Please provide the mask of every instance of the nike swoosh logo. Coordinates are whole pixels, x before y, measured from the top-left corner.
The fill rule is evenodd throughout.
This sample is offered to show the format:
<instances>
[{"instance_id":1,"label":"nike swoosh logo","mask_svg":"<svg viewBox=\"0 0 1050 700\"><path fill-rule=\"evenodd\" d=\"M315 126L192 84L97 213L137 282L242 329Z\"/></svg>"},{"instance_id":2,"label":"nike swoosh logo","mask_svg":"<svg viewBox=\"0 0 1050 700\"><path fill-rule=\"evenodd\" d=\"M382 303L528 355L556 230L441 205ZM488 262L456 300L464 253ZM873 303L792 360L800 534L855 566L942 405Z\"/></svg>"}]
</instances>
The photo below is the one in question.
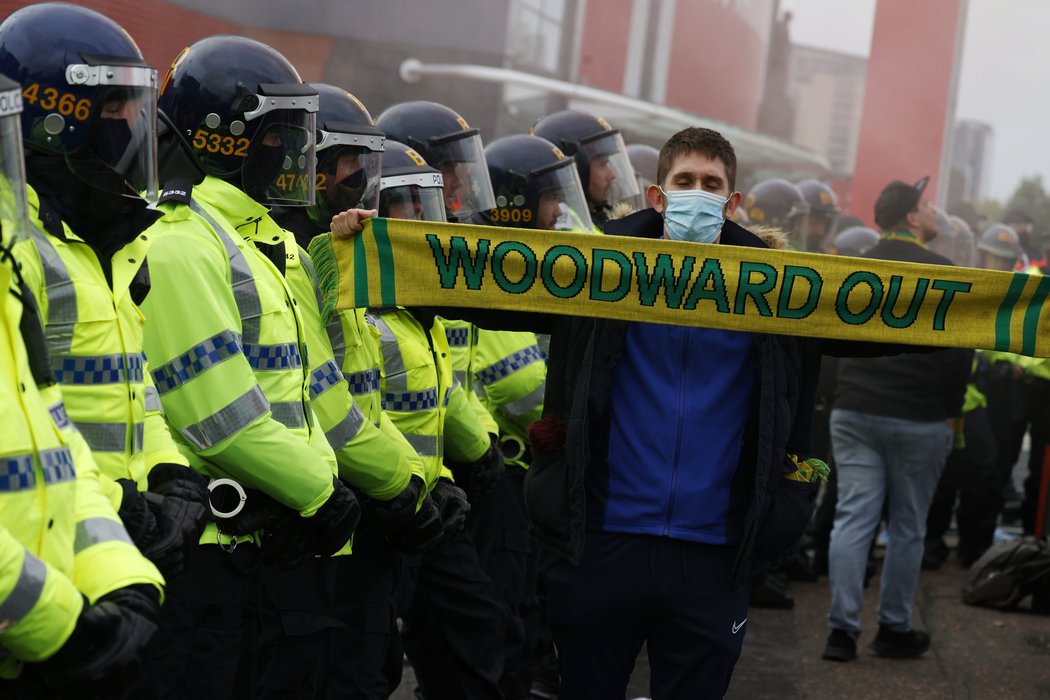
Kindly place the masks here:
<instances>
[{"instance_id":1,"label":"nike swoosh logo","mask_svg":"<svg viewBox=\"0 0 1050 700\"><path fill-rule=\"evenodd\" d=\"M747 621L747 617L739 623L732 623L732 633L736 635L739 631Z\"/></svg>"}]
</instances>

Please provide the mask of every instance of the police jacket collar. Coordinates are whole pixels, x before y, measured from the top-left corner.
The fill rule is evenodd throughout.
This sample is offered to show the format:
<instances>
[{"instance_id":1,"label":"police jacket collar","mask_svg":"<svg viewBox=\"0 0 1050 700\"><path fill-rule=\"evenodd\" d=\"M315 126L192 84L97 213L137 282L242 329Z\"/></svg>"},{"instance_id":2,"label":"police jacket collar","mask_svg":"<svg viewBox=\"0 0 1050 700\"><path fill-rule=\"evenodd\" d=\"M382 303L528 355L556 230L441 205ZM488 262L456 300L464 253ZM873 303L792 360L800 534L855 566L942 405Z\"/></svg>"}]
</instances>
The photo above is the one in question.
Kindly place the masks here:
<instances>
[{"instance_id":1,"label":"police jacket collar","mask_svg":"<svg viewBox=\"0 0 1050 700\"><path fill-rule=\"evenodd\" d=\"M646 208L621 219L611 220L604 226L604 232L608 235L614 235L657 239L663 237L664 225L663 217L655 209ZM723 224L719 244L763 248L768 247L763 241L753 234L731 220L726 220Z\"/></svg>"}]
</instances>

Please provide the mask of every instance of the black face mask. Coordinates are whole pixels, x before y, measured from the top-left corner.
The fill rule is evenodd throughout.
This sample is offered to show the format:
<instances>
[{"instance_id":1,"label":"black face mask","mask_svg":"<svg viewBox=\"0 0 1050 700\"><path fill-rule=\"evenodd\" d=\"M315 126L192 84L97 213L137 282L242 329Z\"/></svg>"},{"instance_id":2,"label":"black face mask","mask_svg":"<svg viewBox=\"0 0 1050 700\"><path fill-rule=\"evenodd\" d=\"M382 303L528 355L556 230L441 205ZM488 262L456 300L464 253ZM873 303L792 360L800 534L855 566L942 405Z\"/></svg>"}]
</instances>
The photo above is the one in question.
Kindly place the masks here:
<instances>
[{"instance_id":1,"label":"black face mask","mask_svg":"<svg viewBox=\"0 0 1050 700\"><path fill-rule=\"evenodd\" d=\"M265 201L267 197L267 191L274 183L281 171L286 155L286 149L280 146L268 146L260 144L255 148L250 161L251 168L242 171L243 191L257 201Z\"/></svg>"},{"instance_id":2,"label":"black face mask","mask_svg":"<svg viewBox=\"0 0 1050 700\"><path fill-rule=\"evenodd\" d=\"M31 153L26 160L27 181L42 198L46 199L73 231L91 245L102 256L106 258L151 224L160 214L149 211L146 202L140 198L125 197L103 189L96 189L73 174L63 157Z\"/></svg>"}]
</instances>

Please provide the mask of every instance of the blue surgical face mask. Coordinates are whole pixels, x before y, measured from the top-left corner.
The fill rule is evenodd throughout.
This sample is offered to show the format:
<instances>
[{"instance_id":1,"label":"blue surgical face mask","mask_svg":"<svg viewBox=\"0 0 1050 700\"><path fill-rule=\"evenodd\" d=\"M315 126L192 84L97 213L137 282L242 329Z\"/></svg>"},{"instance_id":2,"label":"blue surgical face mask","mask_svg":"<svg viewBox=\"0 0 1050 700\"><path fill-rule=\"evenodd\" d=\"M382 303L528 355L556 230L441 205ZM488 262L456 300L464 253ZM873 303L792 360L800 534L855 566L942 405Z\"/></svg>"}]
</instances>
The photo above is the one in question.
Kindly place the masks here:
<instances>
[{"instance_id":1,"label":"blue surgical face mask","mask_svg":"<svg viewBox=\"0 0 1050 700\"><path fill-rule=\"evenodd\" d=\"M728 199L712 193L694 189L665 191L660 188L668 203L664 214L665 228L670 238L676 240L705 243L710 243L719 237L724 220L724 209Z\"/></svg>"}]
</instances>

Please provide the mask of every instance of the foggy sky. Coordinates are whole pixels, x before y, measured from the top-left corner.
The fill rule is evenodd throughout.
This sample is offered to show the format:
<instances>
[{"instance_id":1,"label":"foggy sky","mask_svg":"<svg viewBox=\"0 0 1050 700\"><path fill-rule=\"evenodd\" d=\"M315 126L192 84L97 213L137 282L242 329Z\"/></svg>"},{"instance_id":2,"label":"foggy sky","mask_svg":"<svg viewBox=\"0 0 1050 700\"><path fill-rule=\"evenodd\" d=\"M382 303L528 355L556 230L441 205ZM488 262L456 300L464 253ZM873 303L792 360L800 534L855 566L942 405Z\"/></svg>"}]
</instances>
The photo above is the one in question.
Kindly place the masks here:
<instances>
[{"instance_id":1,"label":"foggy sky","mask_svg":"<svg viewBox=\"0 0 1050 700\"><path fill-rule=\"evenodd\" d=\"M1046 0L970 0L962 62L956 116L961 119L973 119L990 123L994 129L993 162L987 185L990 196L1003 200L1009 197L1022 177L1040 173L1046 186L1050 186L1050 78L1050 3ZM856 54L868 55L876 0L781 0L782 9L794 12L791 31L794 42Z\"/></svg>"}]
</instances>

